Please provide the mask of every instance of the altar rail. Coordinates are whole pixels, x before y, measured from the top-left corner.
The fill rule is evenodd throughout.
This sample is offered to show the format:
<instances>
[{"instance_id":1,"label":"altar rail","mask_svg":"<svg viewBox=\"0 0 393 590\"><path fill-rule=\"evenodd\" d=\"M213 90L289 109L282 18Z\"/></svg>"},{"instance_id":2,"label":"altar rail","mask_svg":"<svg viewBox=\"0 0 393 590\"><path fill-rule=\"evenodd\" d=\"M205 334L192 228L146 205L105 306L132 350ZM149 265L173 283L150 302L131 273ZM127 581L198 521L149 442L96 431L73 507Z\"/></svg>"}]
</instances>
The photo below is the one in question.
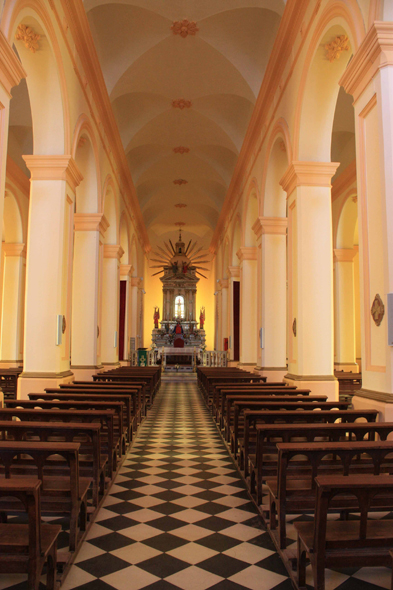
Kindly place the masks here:
<instances>
[{"instance_id":1,"label":"altar rail","mask_svg":"<svg viewBox=\"0 0 393 590\"><path fill-rule=\"evenodd\" d=\"M203 366L210 367L228 367L228 351L203 351L202 354L202 362Z\"/></svg>"}]
</instances>

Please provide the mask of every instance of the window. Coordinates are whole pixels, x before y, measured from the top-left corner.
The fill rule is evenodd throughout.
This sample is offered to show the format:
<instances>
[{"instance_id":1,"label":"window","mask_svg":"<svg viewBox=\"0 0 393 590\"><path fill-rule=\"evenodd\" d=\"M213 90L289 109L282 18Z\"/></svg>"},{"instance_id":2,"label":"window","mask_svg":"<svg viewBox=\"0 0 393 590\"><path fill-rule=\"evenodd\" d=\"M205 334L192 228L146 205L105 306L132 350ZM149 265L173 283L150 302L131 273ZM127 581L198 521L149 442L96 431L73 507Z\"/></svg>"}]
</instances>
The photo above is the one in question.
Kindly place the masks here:
<instances>
[{"instance_id":1,"label":"window","mask_svg":"<svg viewBox=\"0 0 393 590\"><path fill-rule=\"evenodd\" d=\"M184 319L185 315L184 302L184 297L181 296L177 296L175 300L175 317L178 318Z\"/></svg>"}]
</instances>

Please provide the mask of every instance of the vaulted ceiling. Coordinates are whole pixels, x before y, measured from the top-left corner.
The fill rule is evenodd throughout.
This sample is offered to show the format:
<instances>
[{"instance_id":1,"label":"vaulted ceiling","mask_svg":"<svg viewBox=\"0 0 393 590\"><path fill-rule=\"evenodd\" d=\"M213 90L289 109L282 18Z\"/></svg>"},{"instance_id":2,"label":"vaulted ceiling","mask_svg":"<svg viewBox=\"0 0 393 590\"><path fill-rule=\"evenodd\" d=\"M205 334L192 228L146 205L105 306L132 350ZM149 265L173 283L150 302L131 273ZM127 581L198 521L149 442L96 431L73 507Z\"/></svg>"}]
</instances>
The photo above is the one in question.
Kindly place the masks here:
<instances>
[{"instance_id":1,"label":"vaulted ceiling","mask_svg":"<svg viewBox=\"0 0 393 590\"><path fill-rule=\"evenodd\" d=\"M175 229L182 227L185 239L195 238L208 247L229 185L267 64L286 0L85 0L85 6L112 106L117 122L150 240L153 245L173 235Z\"/></svg>"}]
</instances>

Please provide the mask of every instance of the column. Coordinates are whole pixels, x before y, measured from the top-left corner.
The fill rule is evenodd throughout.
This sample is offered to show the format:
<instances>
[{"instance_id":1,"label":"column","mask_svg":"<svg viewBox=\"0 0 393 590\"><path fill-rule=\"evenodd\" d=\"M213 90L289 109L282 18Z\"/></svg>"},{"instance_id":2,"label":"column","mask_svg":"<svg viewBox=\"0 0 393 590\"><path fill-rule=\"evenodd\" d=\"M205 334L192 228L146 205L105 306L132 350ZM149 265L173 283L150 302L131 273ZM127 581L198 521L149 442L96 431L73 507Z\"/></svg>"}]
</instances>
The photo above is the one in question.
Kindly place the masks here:
<instances>
[{"instance_id":1,"label":"column","mask_svg":"<svg viewBox=\"0 0 393 590\"><path fill-rule=\"evenodd\" d=\"M228 279L222 279L218 282L221 289L221 341L220 345L219 350L224 351L224 339L227 338L229 339L229 332L228 309L228 291L229 283Z\"/></svg>"},{"instance_id":2,"label":"column","mask_svg":"<svg viewBox=\"0 0 393 590\"><path fill-rule=\"evenodd\" d=\"M131 330L131 295L130 291L131 283L131 277L133 270L133 265L120 264L120 281L126 282L126 305L125 309L124 330L124 359L128 359L129 355L129 349Z\"/></svg>"},{"instance_id":3,"label":"column","mask_svg":"<svg viewBox=\"0 0 393 590\"><path fill-rule=\"evenodd\" d=\"M353 260L356 254L356 249L334 249L335 320L335 369L341 371L350 371L355 373L359 370L356 361L356 339L355 316L354 275L354 264Z\"/></svg>"},{"instance_id":4,"label":"column","mask_svg":"<svg viewBox=\"0 0 393 590\"><path fill-rule=\"evenodd\" d=\"M260 321L257 326L262 328L262 333L258 340L258 345L260 364L258 371L261 375L266 376L269 381L281 381L287 372L286 332L287 328L286 259L286 248L287 219L276 217L260 217L254 225L254 230L257 236L257 245L260 249L261 254L258 271L261 277L258 295L258 305L260 309Z\"/></svg>"},{"instance_id":5,"label":"column","mask_svg":"<svg viewBox=\"0 0 393 590\"><path fill-rule=\"evenodd\" d=\"M95 373L102 367L98 357L99 321L100 265L100 245L103 241L105 232L108 226L108 222L103 214L74 213L74 249L72 287L72 318L71 341L71 368L77 380L90 380Z\"/></svg>"},{"instance_id":6,"label":"column","mask_svg":"<svg viewBox=\"0 0 393 590\"><path fill-rule=\"evenodd\" d=\"M257 247L241 247L236 254L240 262L240 366L253 367L257 366L257 339L258 335L257 322Z\"/></svg>"},{"instance_id":7,"label":"column","mask_svg":"<svg viewBox=\"0 0 393 590\"><path fill-rule=\"evenodd\" d=\"M101 351L102 363L105 368L112 368L119 365L118 344L119 302L120 259L124 253L123 249L119 244L114 245L104 244L104 251L103 272L102 287L102 314Z\"/></svg>"},{"instance_id":8,"label":"column","mask_svg":"<svg viewBox=\"0 0 393 590\"><path fill-rule=\"evenodd\" d=\"M138 347L143 347L144 337L144 302L143 297L146 292L142 287L143 278L140 278L139 282L138 291L138 313L137 311L138 317L137 319L138 323L138 329L137 327L138 332L137 336L138 342ZM150 345L150 339L149 342Z\"/></svg>"},{"instance_id":9,"label":"column","mask_svg":"<svg viewBox=\"0 0 393 590\"><path fill-rule=\"evenodd\" d=\"M338 385L334 375L334 342L332 236L331 185L331 179L338 167L338 163L306 162L292 162L280 183L288 195L288 327L289 331L288 344L288 372L284 380L299 387L310 388L313 393L326 394L331 401L338 398Z\"/></svg>"},{"instance_id":10,"label":"column","mask_svg":"<svg viewBox=\"0 0 393 590\"><path fill-rule=\"evenodd\" d=\"M3 243L4 264L3 273L2 319L1 330L1 335L0 364L4 367L15 367L20 366L23 359L23 320L25 285L26 255L25 243Z\"/></svg>"},{"instance_id":11,"label":"column","mask_svg":"<svg viewBox=\"0 0 393 590\"><path fill-rule=\"evenodd\" d=\"M83 178L71 156L23 156L31 174L28 238L27 247L24 356L24 370L18 380L18 395L24 399L31 391L41 392L46 387L56 387L59 383L71 380L73 376L70 367L71 286L72 280L73 217L75 189Z\"/></svg>"},{"instance_id":12,"label":"column","mask_svg":"<svg viewBox=\"0 0 393 590\"><path fill-rule=\"evenodd\" d=\"M215 303L215 350L217 351L222 350L222 321L221 298L221 288L219 285L215 293L216 298Z\"/></svg>"},{"instance_id":13,"label":"column","mask_svg":"<svg viewBox=\"0 0 393 590\"><path fill-rule=\"evenodd\" d=\"M240 267L236 266L229 266L227 270L229 286L228 287L228 307L229 311L228 315L229 325L229 357L230 361L234 361L234 314L233 287L234 282L239 282L240 278ZM236 365L236 363L233 364Z\"/></svg>"},{"instance_id":14,"label":"column","mask_svg":"<svg viewBox=\"0 0 393 590\"><path fill-rule=\"evenodd\" d=\"M131 331L130 334L130 338L133 338L135 343L135 351L139 345L137 338L138 332L138 288L140 281L139 277L130 277L130 313L131 311L130 326Z\"/></svg>"},{"instance_id":15,"label":"column","mask_svg":"<svg viewBox=\"0 0 393 590\"><path fill-rule=\"evenodd\" d=\"M393 347L388 344L388 323L387 294L393 292L393 125L391 114L393 109L393 22L374 22L348 66L340 82L347 92L354 97L356 139L359 230L359 267L362 353L362 388L353 399L355 408L375 408L381 411L380 419L387 421L393 420Z\"/></svg>"}]
</instances>

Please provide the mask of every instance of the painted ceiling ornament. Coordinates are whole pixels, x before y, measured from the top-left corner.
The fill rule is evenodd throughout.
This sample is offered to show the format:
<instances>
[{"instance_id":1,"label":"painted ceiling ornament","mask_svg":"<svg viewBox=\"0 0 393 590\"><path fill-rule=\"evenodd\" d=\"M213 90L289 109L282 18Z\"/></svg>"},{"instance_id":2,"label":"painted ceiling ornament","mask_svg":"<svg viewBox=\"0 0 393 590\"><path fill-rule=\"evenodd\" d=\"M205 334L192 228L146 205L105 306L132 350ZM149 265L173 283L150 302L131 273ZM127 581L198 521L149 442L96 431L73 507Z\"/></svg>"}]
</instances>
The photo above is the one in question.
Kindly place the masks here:
<instances>
[{"instance_id":1,"label":"painted ceiling ornament","mask_svg":"<svg viewBox=\"0 0 393 590\"><path fill-rule=\"evenodd\" d=\"M385 308L382 300L379 294L376 294L371 309L371 314L375 323L377 327L380 326L381 323L385 313Z\"/></svg>"},{"instance_id":2,"label":"painted ceiling ornament","mask_svg":"<svg viewBox=\"0 0 393 590\"><path fill-rule=\"evenodd\" d=\"M175 226L179 226L180 227L185 225L185 222L182 222L178 221L180 222L175 222Z\"/></svg>"},{"instance_id":3,"label":"painted ceiling ornament","mask_svg":"<svg viewBox=\"0 0 393 590\"><path fill-rule=\"evenodd\" d=\"M40 34L34 32L32 27L22 24L17 26L17 31L14 38L18 41L22 41L27 49L34 53L39 49L39 45L38 41L40 40Z\"/></svg>"},{"instance_id":4,"label":"painted ceiling ornament","mask_svg":"<svg viewBox=\"0 0 393 590\"><path fill-rule=\"evenodd\" d=\"M184 179L175 179L173 182L173 184L181 186L181 185L189 183L188 182L188 181Z\"/></svg>"},{"instance_id":5,"label":"painted ceiling ornament","mask_svg":"<svg viewBox=\"0 0 393 590\"><path fill-rule=\"evenodd\" d=\"M189 21L188 19L184 19L181 21L174 21L171 27L171 29L174 35L180 35L183 39L190 35L194 36L199 30L195 21Z\"/></svg>"},{"instance_id":6,"label":"painted ceiling ornament","mask_svg":"<svg viewBox=\"0 0 393 590\"><path fill-rule=\"evenodd\" d=\"M358 198L357 195L356 195L352 197L352 201L356 204L358 202Z\"/></svg>"},{"instance_id":7,"label":"painted ceiling ornament","mask_svg":"<svg viewBox=\"0 0 393 590\"><path fill-rule=\"evenodd\" d=\"M178 203L174 205L177 208L183 208L187 207L187 204L183 203Z\"/></svg>"},{"instance_id":8,"label":"painted ceiling ornament","mask_svg":"<svg viewBox=\"0 0 393 590\"><path fill-rule=\"evenodd\" d=\"M297 325L296 318L294 318L292 326L292 330L295 337L297 336Z\"/></svg>"},{"instance_id":9,"label":"painted ceiling ornament","mask_svg":"<svg viewBox=\"0 0 393 590\"><path fill-rule=\"evenodd\" d=\"M339 59L343 51L348 51L350 47L349 44L349 38L345 35L339 35L334 38L331 42L325 45L326 55L327 58L331 63Z\"/></svg>"},{"instance_id":10,"label":"painted ceiling ornament","mask_svg":"<svg viewBox=\"0 0 393 590\"><path fill-rule=\"evenodd\" d=\"M190 148L182 146L177 147L173 148L173 152L176 153L182 154L188 153L190 152Z\"/></svg>"},{"instance_id":11,"label":"painted ceiling ornament","mask_svg":"<svg viewBox=\"0 0 393 590\"><path fill-rule=\"evenodd\" d=\"M179 98L179 99L172 100L172 107L174 108L178 108L181 110L186 109L184 108L189 108L192 106L192 102L183 98Z\"/></svg>"}]
</instances>

